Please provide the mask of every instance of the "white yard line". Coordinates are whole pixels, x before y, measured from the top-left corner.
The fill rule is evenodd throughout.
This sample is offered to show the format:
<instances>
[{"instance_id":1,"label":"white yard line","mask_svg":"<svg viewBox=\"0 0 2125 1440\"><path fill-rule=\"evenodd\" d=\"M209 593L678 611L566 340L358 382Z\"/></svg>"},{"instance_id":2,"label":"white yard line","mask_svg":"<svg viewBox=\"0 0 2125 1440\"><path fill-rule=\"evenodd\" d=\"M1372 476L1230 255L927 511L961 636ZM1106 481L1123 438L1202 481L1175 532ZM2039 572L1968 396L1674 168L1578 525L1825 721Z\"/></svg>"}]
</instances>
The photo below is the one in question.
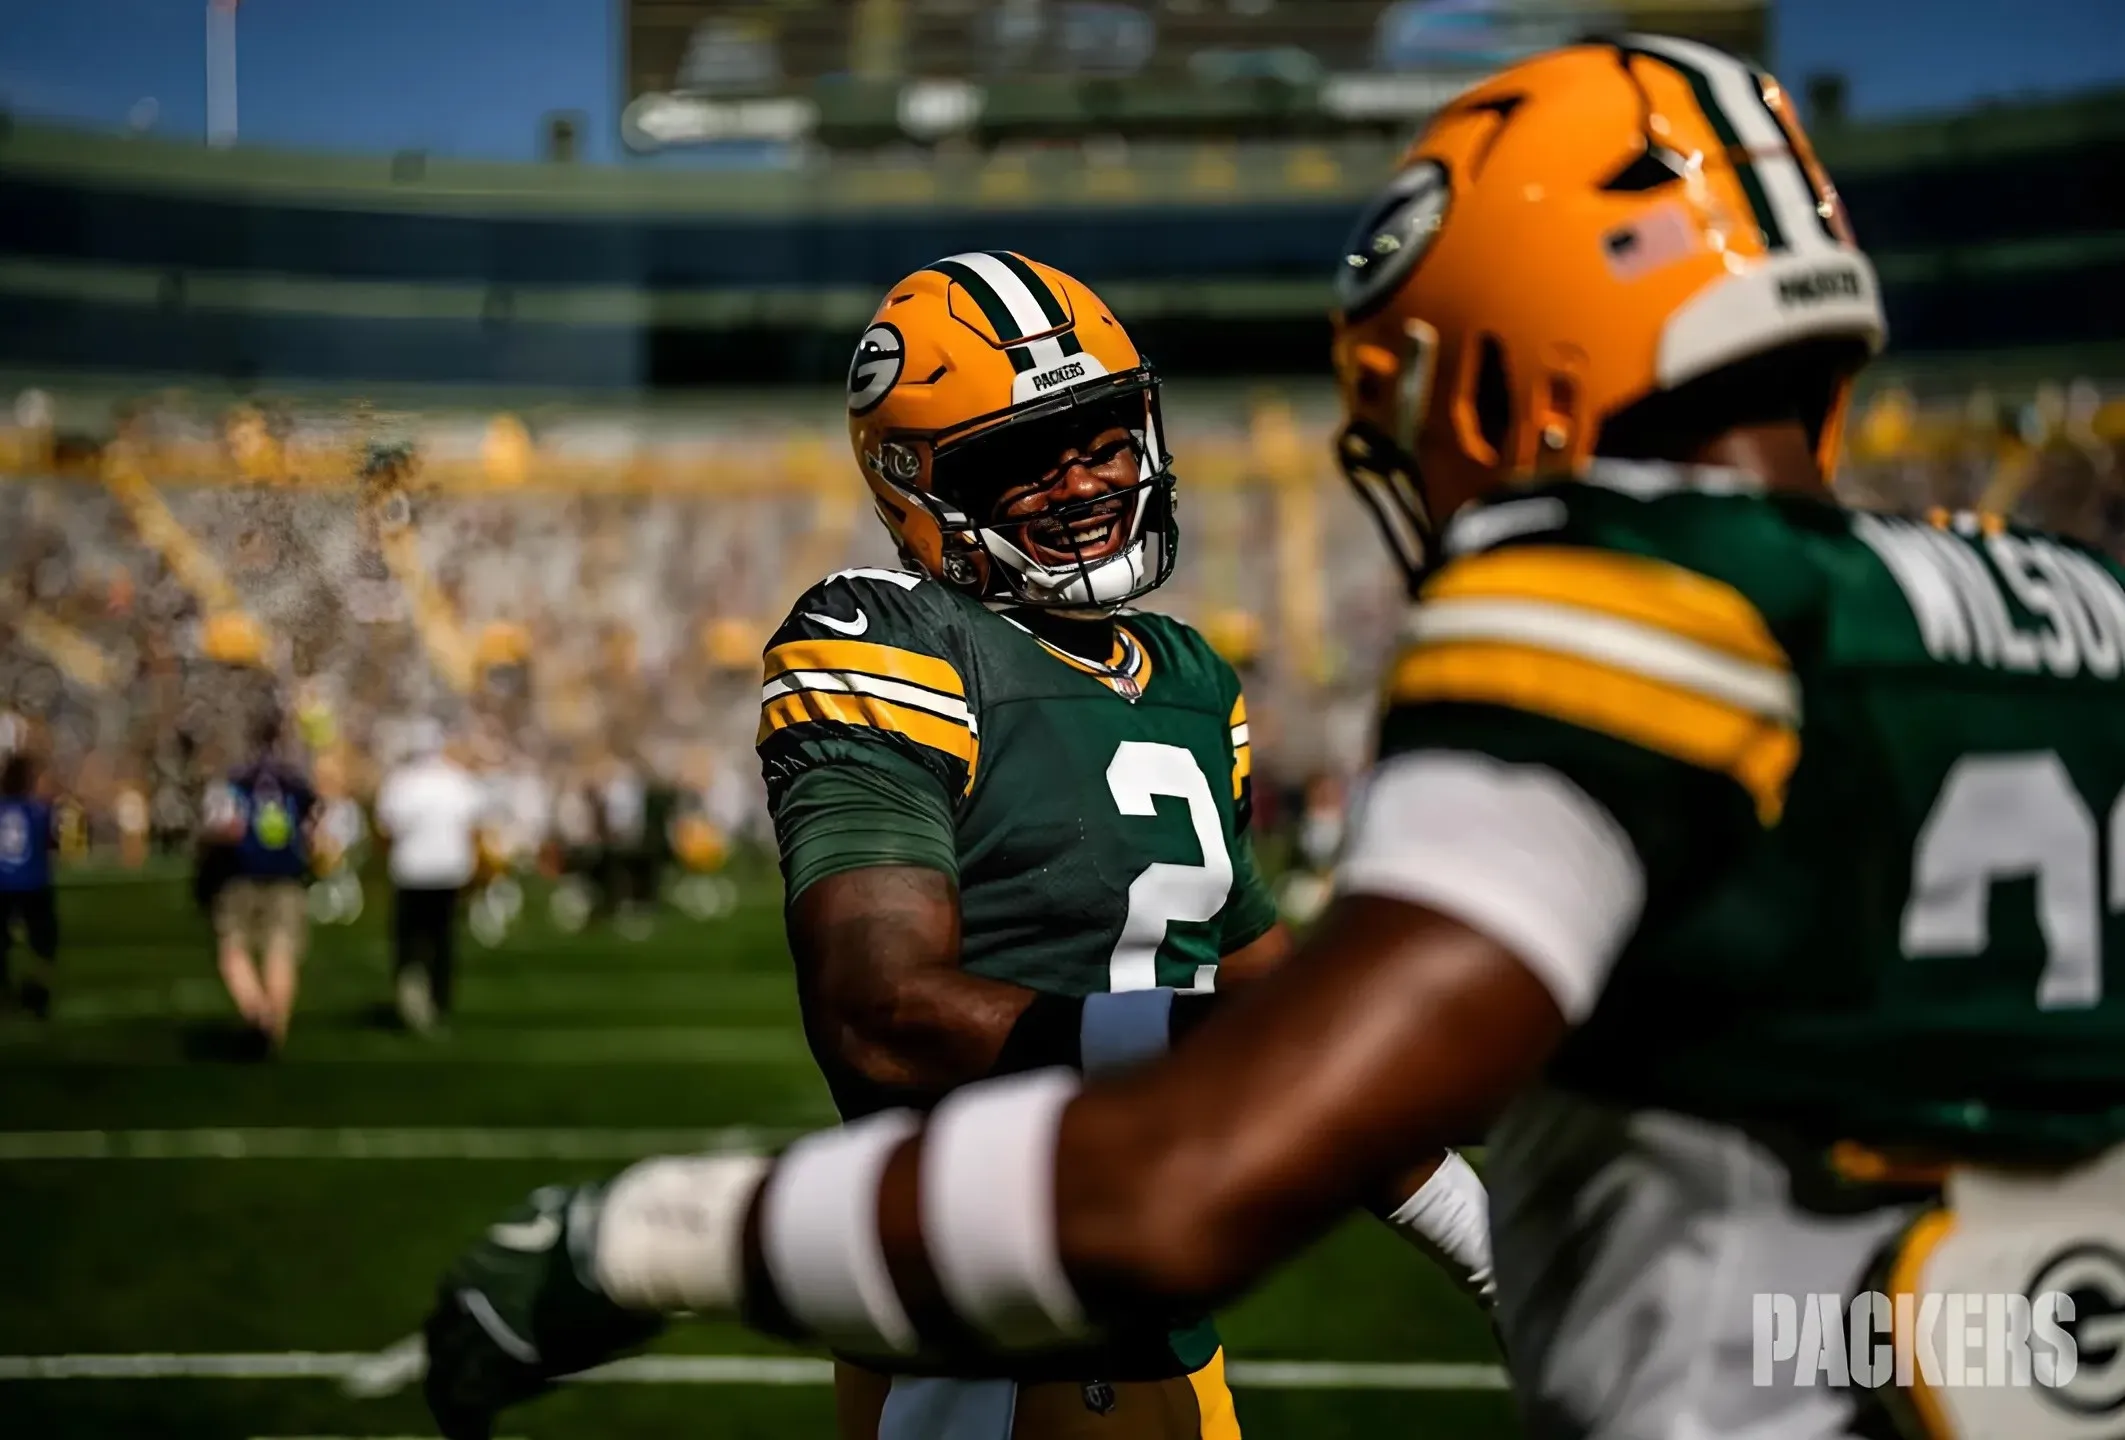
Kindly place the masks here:
<instances>
[{"instance_id":1,"label":"white yard line","mask_svg":"<svg viewBox=\"0 0 2125 1440\"><path fill-rule=\"evenodd\" d=\"M713 1129L388 1128L208 1128L204 1129L0 1131L0 1162L103 1160L574 1160L627 1161L655 1154L753 1151L794 1138L801 1128L738 1126Z\"/></svg>"},{"instance_id":2,"label":"white yard line","mask_svg":"<svg viewBox=\"0 0 2125 1440\"><path fill-rule=\"evenodd\" d=\"M0 1356L0 1380L227 1379L231 1380L356 1379L401 1347L385 1352L291 1352L283 1353ZM1228 1379L1236 1388L1417 1391L1492 1391L1506 1389L1505 1372L1498 1366L1445 1363L1372 1363L1236 1360L1228 1363ZM619 1361L576 1378L585 1383L810 1386L831 1384L832 1363L824 1359L766 1356L652 1355ZM412 1382L401 1357L392 1379Z\"/></svg>"},{"instance_id":3,"label":"white yard line","mask_svg":"<svg viewBox=\"0 0 2125 1440\"><path fill-rule=\"evenodd\" d=\"M304 1025L299 1014L288 1047L276 1064L510 1065L657 1065L816 1066L800 1031L793 1024L694 1026L612 1026L548 1028L487 1028L468 1026L426 1042L388 1030L338 1030ZM24 1060L71 1066L142 1062L140 1057L122 1044L127 1037L95 1026L45 1028L26 1020L0 1020L0 1045Z\"/></svg>"},{"instance_id":4,"label":"white yard line","mask_svg":"<svg viewBox=\"0 0 2125 1440\"><path fill-rule=\"evenodd\" d=\"M668 1017L681 1012L721 1018L760 1011L791 1018L773 1027L786 1033L796 1028L793 982L781 975L710 975L651 972L619 981L600 975L505 974L460 977L459 1012L483 1019L504 1015L651 1015ZM233 1015L227 993L216 980L194 978L156 984L99 986L61 996L62 1026L89 1025L150 1019L209 1019ZM339 1011L387 998L386 966L373 971L341 972L305 986L304 1005ZM42 1033L34 1027L22 1026L25 1038Z\"/></svg>"}]
</instances>

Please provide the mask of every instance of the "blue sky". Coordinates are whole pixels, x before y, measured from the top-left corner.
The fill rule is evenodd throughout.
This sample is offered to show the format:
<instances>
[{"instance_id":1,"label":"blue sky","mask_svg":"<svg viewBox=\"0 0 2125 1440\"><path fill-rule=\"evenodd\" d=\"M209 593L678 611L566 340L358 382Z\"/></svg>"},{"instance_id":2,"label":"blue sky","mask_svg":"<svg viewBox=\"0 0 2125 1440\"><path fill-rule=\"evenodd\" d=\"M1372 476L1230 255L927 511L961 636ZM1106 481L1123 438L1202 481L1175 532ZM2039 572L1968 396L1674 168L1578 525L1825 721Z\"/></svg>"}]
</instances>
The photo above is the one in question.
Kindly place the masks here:
<instances>
[{"instance_id":1,"label":"blue sky","mask_svg":"<svg viewBox=\"0 0 2125 1440\"><path fill-rule=\"evenodd\" d=\"M239 23L240 130L245 141L300 148L371 151L417 148L470 158L528 158L536 154L541 116L554 109L586 113L586 150L592 160L618 159L619 6L606 0L244 0ZM1842 69L1850 79L1852 110L1865 117L1955 108L1985 97L2069 90L2125 81L2125 0L1775 0L1775 65L1790 85L1816 70ZM0 101L18 112L117 127L140 100L153 99L160 133L198 137L204 128L203 0L27 0L0 5Z\"/></svg>"}]
</instances>

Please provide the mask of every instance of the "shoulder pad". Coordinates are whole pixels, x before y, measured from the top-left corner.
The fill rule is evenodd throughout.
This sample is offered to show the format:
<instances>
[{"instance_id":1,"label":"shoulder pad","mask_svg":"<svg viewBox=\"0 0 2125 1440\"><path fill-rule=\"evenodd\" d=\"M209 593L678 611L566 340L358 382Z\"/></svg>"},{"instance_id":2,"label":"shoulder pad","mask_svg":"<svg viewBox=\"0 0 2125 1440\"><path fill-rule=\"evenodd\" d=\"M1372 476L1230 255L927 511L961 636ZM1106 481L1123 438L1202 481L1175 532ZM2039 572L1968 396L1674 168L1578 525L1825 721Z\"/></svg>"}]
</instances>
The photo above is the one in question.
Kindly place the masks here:
<instances>
[{"instance_id":1,"label":"shoulder pad","mask_svg":"<svg viewBox=\"0 0 2125 1440\"><path fill-rule=\"evenodd\" d=\"M836 573L806 591L768 644L763 663L762 717L756 740L769 767L770 782L831 755L859 761L879 744L901 751L930 767L953 796L971 787L978 742L978 704L964 627L969 602L955 591L906 572L857 568Z\"/></svg>"},{"instance_id":2,"label":"shoulder pad","mask_svg":"<svg viewBox=\"0 0 2125 1440\"><path fill-rule=\"evenodd\" d=\"M1637 566L1664 565L1735 589L1776 624L1794 619L1811 608L1823 581L1804 537L1819 522L1807 512L1831 508L1813 504L1791 505L1763 493L1746 474L1718 469L1602 462L1598 482L1574 480L1508 494L1458 511L1442 534L1440 562L1425 579L1427 590L1443 575L1494 552L1556 546L1606 553Z\"/></svg>"},{"instance_id":3,"label":"shoulder pad","mask_svg":"<svg viewBox=\"0 0 2125 1440\"><path fill-rule=\"evenodd\" d=\"M943 640L940 627L948 625L958 607L958 597L944 587L912 572L866 567L837 571L814 584L801 595L770 641L770 647L798 638L840 638L910 646L935 652Z\"/></svg>"}]
</instances>

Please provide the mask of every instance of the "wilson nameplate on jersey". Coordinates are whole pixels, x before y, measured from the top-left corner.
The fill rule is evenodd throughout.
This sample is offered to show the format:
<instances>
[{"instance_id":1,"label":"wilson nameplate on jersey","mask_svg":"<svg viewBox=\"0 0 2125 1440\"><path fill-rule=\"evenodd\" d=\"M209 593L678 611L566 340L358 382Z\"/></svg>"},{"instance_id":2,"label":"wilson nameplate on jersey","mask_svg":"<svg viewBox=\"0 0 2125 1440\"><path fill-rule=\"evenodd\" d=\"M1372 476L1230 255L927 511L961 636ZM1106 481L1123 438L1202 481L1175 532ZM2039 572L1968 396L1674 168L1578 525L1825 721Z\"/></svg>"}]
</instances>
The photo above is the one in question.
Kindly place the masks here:
<instances>
[{"instance_id":1,"label":"wilson nameplate on jersey","mask_svg":"<svg viewBox=\"0 0 2125 1440\"><path fill-rule=\"evenodd\" d=\"M2125 659L2125 588L2102 566L2074 548L2043 537L1985 530L1974 517L1957 517L1954 535L1930 524L1861 514L1853 519L1854 534L1880 557L1908 601L1928 655L1936 661L1967 663L2018 673L2046 672L2064 679L2084 673L2106 679L2117 676ZM2017 624L2007 603L2010 597L2040 623L2034 630Z\"/></svg>"}]
</instances>

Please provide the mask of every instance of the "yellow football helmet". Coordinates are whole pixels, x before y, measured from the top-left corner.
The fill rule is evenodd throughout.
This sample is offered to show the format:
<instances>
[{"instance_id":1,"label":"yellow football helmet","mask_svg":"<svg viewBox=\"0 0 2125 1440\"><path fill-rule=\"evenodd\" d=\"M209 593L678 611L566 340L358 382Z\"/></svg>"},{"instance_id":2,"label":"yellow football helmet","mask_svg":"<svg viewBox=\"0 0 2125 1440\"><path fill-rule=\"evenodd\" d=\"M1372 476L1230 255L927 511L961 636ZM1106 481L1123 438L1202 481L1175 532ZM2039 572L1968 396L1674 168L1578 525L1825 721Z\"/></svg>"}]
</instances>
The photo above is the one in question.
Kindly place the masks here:
<instances>
[{"instance_id":1,"label":"yellow football helmet","mask_svg":"<svg viewBox=\"0 0 2125 1440\"><path fill-rule=\"evenodd\" d=\"M1800 418L1810 427L1825 474L1832 466L1854 374L1886 339L1876 277L1781 88L1768 76L1712 46L1667 37L1635 35L1571 45L1513 66L1462 93L1430 122L1352 235L1337 281L1334 358L1346 414L1338 458L1413 577L1426 563L1432 526L1460 503L1503 482L1577 473L1596 455L1648 459L1702 419Z\"/></svg>"},{"instance_id":2,"label":"yellow football helmet","mask_svg":"<svg viewBox=\"0 0 2125 1440\"><path fill-rule=\"evenodd\" d=\"M1013 252L968 252L936 261L893 286L857 345L848 375L847 398L852 445L882 518L908 563L940 581L986 599L1072 611L1105 612L1162 584L1171 574L1177 546L1174 487L1160 413L1158 378L1105 305L1083 283ZM1047 475L1064 447L1116 426L1126 431L1139 462L1137 483L1122 492L1123 543L1109 556L1059 565L1036 560L1021 539L1026 520L998 524L996 503L1008 490ZM1115 506L1112 493L1044 509L1040 518L1071 534L1070 522Z\"/></svg>"}]
</instances>

